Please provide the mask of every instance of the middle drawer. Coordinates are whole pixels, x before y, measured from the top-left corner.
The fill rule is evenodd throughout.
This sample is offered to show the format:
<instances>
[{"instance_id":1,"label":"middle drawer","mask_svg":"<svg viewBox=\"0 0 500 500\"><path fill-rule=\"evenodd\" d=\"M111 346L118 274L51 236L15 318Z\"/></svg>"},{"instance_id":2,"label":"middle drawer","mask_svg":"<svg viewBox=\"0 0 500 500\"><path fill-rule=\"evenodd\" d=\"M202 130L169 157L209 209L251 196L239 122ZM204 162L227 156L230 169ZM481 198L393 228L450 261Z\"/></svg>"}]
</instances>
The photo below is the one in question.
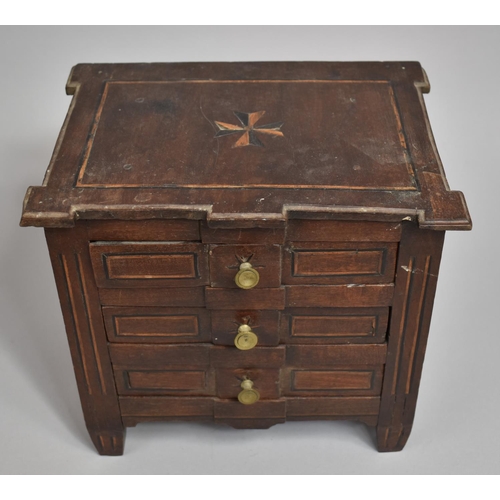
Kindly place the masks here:
<instances>
[{"instance_id":1,"label":"middle drawer","mask_svg":"<svg viewBox=\"0 0 500 500\"><path fill-rule=\"evenodd\" d=\"M280 343L289 344L349 344L380 343L384 342L387 330L389 307L331 308L290 308L283 311L267 310L210 310L203 308L136 307L102 307L108 341L115 343L196 343L211 342L217 345L235 346L235 341L239 333L250 330L256 338L256 346L275 346Z\"/></svg>"}]
</instances>

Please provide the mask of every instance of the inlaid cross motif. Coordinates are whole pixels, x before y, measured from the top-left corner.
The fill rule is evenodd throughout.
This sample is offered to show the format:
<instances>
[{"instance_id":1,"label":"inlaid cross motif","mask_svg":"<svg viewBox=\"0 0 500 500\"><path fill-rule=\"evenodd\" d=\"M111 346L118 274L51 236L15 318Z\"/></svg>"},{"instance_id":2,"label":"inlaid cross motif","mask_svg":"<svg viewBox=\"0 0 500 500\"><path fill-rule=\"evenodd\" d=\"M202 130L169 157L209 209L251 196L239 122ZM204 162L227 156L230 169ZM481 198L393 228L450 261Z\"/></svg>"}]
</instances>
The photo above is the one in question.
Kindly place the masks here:
<instances>
[{"instance_id":1,"label":"inlaid cross motif","mask_svg":"<svg viewBox=\"0 0 500 500\"><path fill-rule=\"evenodd\" d=\"M273 136L285 136L280 130L284 122L277 122L265 125L256 126L257 121L265 114L265 111L261 111L250 113L235 111L233 112L240 122L242 126L215 121L215 123L219 130L214 137L220 137L237 133L243 132L243 134L232 147L240 147L252 145L261 147L265 146L257 136L257 132Z\"/></svg>"}]
</instances>

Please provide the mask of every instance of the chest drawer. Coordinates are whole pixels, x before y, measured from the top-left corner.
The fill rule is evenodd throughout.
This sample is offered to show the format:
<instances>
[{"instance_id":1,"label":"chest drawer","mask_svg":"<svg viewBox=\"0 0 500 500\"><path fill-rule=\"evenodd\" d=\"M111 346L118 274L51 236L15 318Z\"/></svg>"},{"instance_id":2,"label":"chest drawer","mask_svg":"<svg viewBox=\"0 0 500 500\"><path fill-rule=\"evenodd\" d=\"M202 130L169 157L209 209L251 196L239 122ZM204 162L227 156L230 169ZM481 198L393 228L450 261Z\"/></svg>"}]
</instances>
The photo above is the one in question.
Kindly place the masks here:
<instances>
[{"instance_id":1,"label":"chest drawer","mask_svg":"<svg viewBox=\"0 0 500 500\"><path fill-rule=\"evenodd\" d=\"M104 288L165 287L193 287L208 285L208 258L206 248L202 245L197 243L155 242L90 242L90 251L92 265L97 285Z\"/></svg>"},{"instance_id":2,"label":"chest drawer","mask_svg":"<svg viewBox=\"0 0 500 500\"><path fill-rule=\"evenodd\" d=\"M397 243L367 242L333 243L317 242L297 242L284 246L283 257L283 283L292 285L297 284L312 285L316 284L321 285L350 284L391 283L394 279L397 248Z\"/></svg>"}]
</instances>

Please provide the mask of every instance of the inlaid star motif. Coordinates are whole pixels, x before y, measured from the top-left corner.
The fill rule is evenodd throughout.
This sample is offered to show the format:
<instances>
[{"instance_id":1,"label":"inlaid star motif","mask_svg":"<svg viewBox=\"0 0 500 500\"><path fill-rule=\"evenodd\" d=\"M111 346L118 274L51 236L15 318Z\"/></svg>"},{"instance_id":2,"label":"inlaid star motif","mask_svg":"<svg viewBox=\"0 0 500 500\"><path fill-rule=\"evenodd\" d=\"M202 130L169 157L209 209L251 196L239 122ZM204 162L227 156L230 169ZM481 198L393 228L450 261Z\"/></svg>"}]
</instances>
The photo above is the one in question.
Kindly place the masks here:
<instances>
[{"instance_id":1,"label":"inlaid star motif","mask_svg":"<svg viewBox=\"0 0 500 500\"><path fill-rule=\"evenodd\" d=\"M244 132L232 147L240 147L252 145L261 147L265 146L257 136L257 132L273 136L285 136L280 130L284 122L277 122L265 125L256 126L257 121L265 114L265 111L261 111L250 113L235 111L233 112L240 122L242 126L215 121L215 123L219 130L214 137L220 137L237 133Z\"/></svg>"}]
</instances>

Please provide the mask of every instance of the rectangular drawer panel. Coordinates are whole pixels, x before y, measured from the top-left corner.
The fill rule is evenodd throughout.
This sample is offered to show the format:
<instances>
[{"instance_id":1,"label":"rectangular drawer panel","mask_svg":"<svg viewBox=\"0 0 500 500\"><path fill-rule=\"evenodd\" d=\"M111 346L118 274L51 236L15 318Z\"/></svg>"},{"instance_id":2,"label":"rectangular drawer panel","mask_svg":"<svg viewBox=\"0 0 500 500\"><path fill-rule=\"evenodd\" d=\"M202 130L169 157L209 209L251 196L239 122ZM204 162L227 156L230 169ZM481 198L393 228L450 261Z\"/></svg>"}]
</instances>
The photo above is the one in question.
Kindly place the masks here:
<instances>
[{"instance_id":1,"label":"rectangular drawer panel","mask_svg":"<svg viewBox=\"0 0 500 500\"><path fill-rule=\"evenodd\" d=\"M208 284L208 258L203 245L195 243L171 243L95 242L90 244L91 258L97 285L105 288L128 287L189 287L202 286Z\"/></svg>"},{"instance_id":2,"label":"rectangular drawer panel","mask_svg":"<svg viewBox=\"0 0 500 500\"><path fill-rule=\"evenodd\" d=\"M178 368L173 370L136 370L115 369L115 375L118 393L122 395L137 395L146 394L169 395L177 395L184 394L194 396L203 396L214 395L214 384L213 373L207 369L182 369Z\"/></svg>"},{"instance_id":3,"label":"rectangular drawer panel","mask_svg":"<svg viewBox=\"0 0 500 500\"><path fill-rule=\"evenodd\" d=\"M362 242L374 241L383 242L396 242L401 240L401 224L397 223L353 221L313 220L289 220L288 224L286 240L294 242L299 241L338 242L347 242L351 241Z\"/></svg>"},{"instance_id":4,"label":"rectangular drawer panel","mask_svg":"<svg viewBox=\"0 0 500 500\"><path fill-rule=\"evenodd\" d=\"M209 310L198 308L163 308L135 307L123 308L103 307L103 314L109 342L146 343L181 343L210 341L210 319Z\"/></svg>"},{"instance_id":5,"label":"rectangular drawer panel","mask_svg":"<svg viewBox=\"0 0 500 500\"><path fill-rule=\"evenodd\" d=\"M236 369L216 369L216 392L218 397L224 399L237 399L238 395L242 390L241 385L242 381L246 378L250 379L254 384L253 388L259 392L261 399L275 399L279 398L280 392L279 388L280 374L280 369L249 369L240 368Z\"/></svg>"},{"instance_id":6,"label":"rectangular drawer panel","mask_svg":"<svg viewBox=\"0 0 500 500\"><path fill-rule=\"evenodd\" d=\"M391 283L394 279L397 248L397 243L357 243L296 243L283 249L283 284L327 284L331 285L357 283Z\"/></svg>"},{"instance_id":7,"label":"rectangular drawer panel","mask_svg":"<svg viewBox=\"0 0 500 500\"><path fill-rule=\"evenodd\" d=\"M286 307L369 307L390 306L392 303L394 288L394 284L366 285L354 285L349 285L315 286L311 285L299 286L286 286Z\"/></svg>"},{"instance_id":8,"label":"rectangular drawer panel","mask_svg":"<svg viewBox=\"0 0 500 500\"><path fill-rule=\"evenodd\" d=\"M235 282L235 277L239 270L239 267L242 262L250 262L260 275L259 281L255 289L279 287L281 283L281 252L280 245L210 245L210 278L211 286L215 288L238 288Z\"/></svg>"},{"instance_id":9,"label":"rectangular drawer panel","mask_svg":"<svg viewBox=\"0 0 500 500\"><path fill-rule=\"evenodd\" d=\"M385 340L388 322L389 308L294 308L285 310L282 314L280 327L282 343L290 344L321 344L362 343L381 343Z\"/></svg>"},{"instance_id":10,"label":"rectangular drawer panel","mask_svg":"<svg viewBox=\"0 0 500 500\"><path fill-rule=\"evenodd\" d=\"M284 371L284 395L293 396L338 396L342 395L357 396L361 396L380 395L383 369L382 365L373 367L361 366L358 367L350 365L346 368L339 365L332 369L288 369Z\"/></svg>"},{"instance_id":11,"label":"rectangular drawer panel","mask_svg":"<svg viewBox=\"0 0 500 500\"><path fill-rule=\"evenodd\" d=\"M279 311L241 310L211 310L212 337L213 344L234 346L234 341L240 325L248 324L257 337L259 346L276 346L279 342L279 323L280 315Z\"/></svg>"}]
</instances>

